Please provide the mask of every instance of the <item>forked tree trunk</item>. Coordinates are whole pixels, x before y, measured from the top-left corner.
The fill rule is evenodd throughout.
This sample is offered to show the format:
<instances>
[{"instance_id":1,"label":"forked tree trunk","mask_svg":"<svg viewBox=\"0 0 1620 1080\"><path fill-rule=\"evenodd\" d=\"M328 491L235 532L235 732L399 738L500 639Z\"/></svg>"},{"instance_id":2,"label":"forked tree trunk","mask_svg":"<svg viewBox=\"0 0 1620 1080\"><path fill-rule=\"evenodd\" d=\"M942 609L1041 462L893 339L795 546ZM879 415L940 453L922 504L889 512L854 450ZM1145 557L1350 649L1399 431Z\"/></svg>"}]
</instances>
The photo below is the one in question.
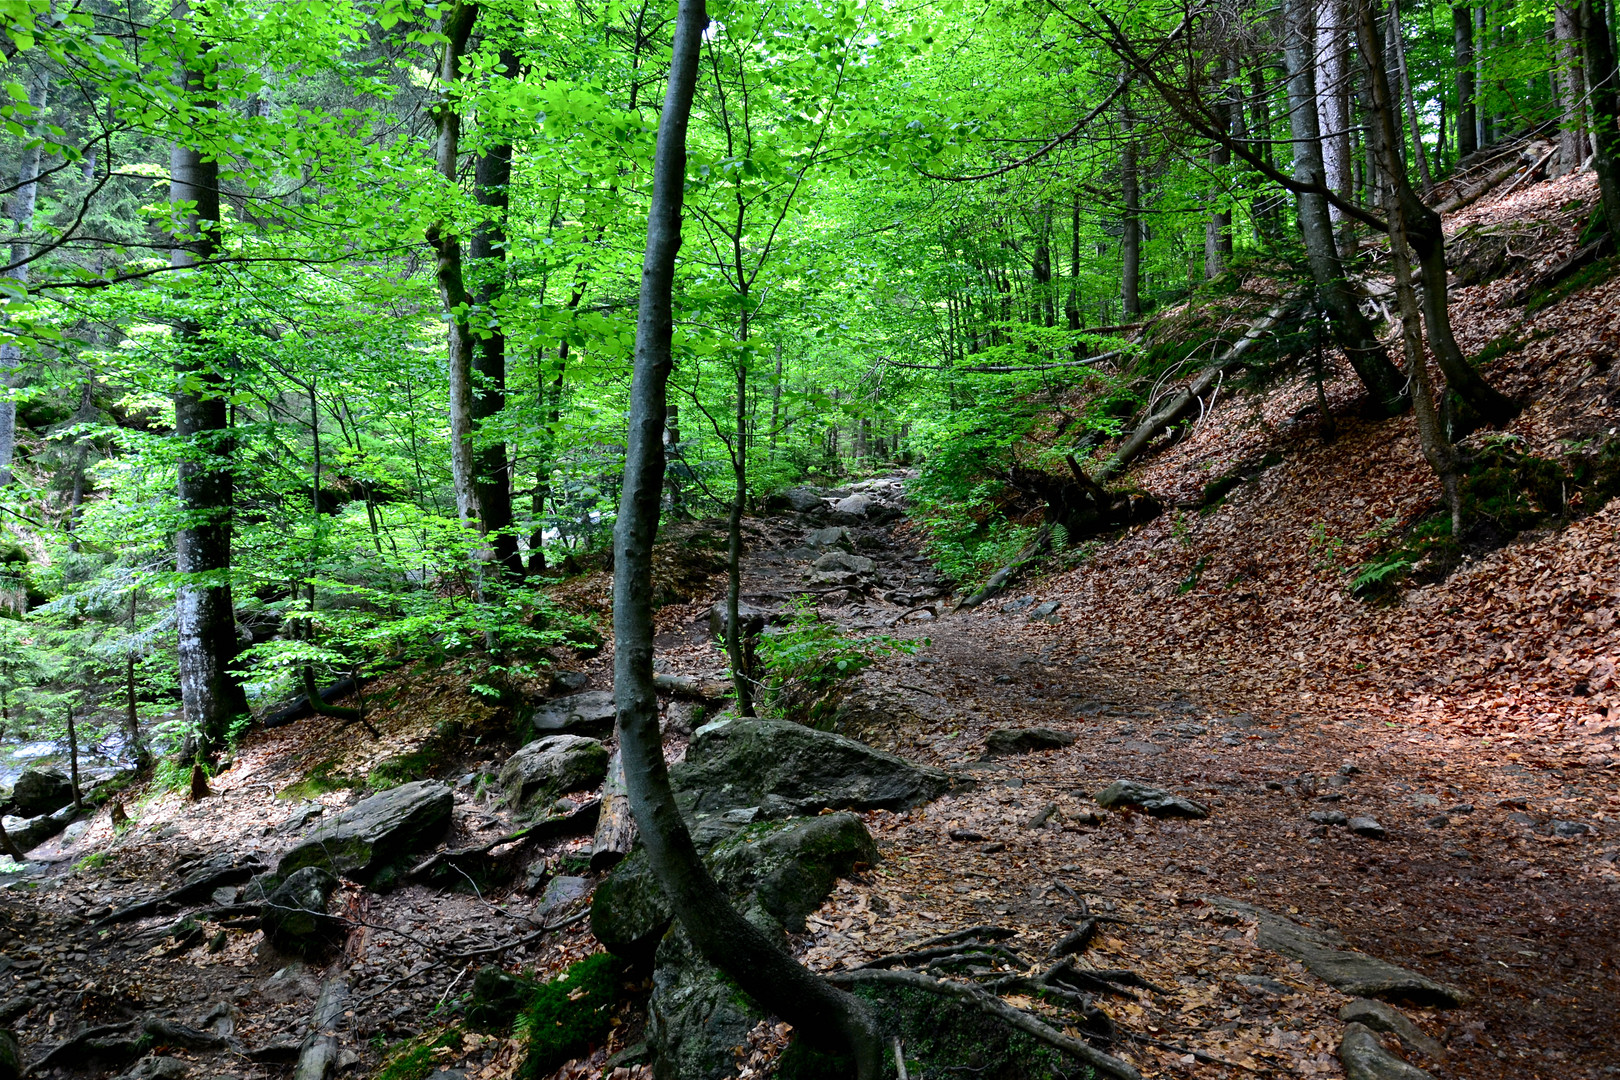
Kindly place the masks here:
<instances>
[{"instance_id":1,"label":"forked tree trunk","mask_svg":"<svg viewBox=\"0 0 1620 1080\"><path fill-rule=\"evenodd\" d=\"M878 1080L883 1053L873 1020L859 1000L834 988L795 962L779 944L731 908L702 861L675 803L663 755L653 674L653 620L651 556L658 525L664 467L663 444L667 384L672 364L672 288L675 257L680 243L686 136L696 78L700 42L708 23L703 0L679 0L670 77L660 121L640 297L624 480L614 539L615 691L627 794L653 870L685 932L701 954L766 1009L790 1023L809 1040L853 1053L861 1080Z\"/></svg>"},{"instance_id":2,"label":"forked tree trunk","mask_svg":"<svg viewBox=\"0 0 1620 1080\"><path fill-rule=\"evenodd\" d=\"M231 460L234 453L227 403L229 388L216 347L202 322L184 318L173 327L180 389L175 396L175 437L184 448L177 470L177 493L182 522L176 534L177 568L182 577L176 600L179 673L183 712L187 733L183 753L192 758L211 757L222 749L231 721L246 710L245 696L230 670L237 652L230 572L234 487ZM218 251L220 218L218 163L195 148L176 144L172 149L170 196L175 225L170 265L191 268L211 258ZM199 68L182 68L177 77L189 94L201 97L207 72ZM178 13L185 18L190 10L182 3Z\"/></svg>"},{"instance_id":3,"label":"forked tree trunk","mask_svg":"<svg viewBox=\"0 0 1620 1080\"><path fill-rule=\"evenodd\" d=\"M1338 252L1325 197L1316 193L1297 194L1297 211L1308 261L1323 306L1331 316L1335 337L1369 393L1368 413L1381 417L1393 416L1405 408L1405 378L1394 368L1350 288ZM1285 0L1284 21L1287 85L1294 156L1293 171L1295 179L1303 183L1326 185L1327 179L1322 155L1315 82L1313 12L1311 0Z\"/></svg>"},{"instance_id":4,"label":"forked tree trunk","mask_svg":"<svg viewBox=\"0 0 1620 1080\"><path fill-rule=\"evenodd\" d=\"M1368 92L1372 103L1369 146L1380 163L1382 203L1388 224L1392 259L1400 316L1402 342L1412 386L1412 398L1421 451L1441 481L1444 498L1452 519L1453 536L1461 535L1462 521L1458 464L1455 450L1443 432L1435 402L1419 327L1420 315L1412 279L1409 227L1410 200L1402 197L1401 187L1409 188L1395 148L1399 137L1395 116L1397 107L1389 84L1372 0L1356 0L1358 37L1368 78Z\"/></svg>"}]
</instances>

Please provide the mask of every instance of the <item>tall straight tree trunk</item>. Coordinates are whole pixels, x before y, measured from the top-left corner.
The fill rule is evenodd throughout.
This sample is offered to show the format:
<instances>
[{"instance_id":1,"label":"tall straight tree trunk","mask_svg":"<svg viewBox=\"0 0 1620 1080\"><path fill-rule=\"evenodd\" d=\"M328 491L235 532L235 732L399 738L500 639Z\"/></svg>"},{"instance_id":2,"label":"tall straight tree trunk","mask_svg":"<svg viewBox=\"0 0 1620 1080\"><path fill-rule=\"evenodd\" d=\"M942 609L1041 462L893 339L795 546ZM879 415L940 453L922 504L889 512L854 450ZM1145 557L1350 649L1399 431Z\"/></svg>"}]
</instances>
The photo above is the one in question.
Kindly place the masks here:
<instances>
[{"instance_id":1,"label":"tall straight tree trunk","mask_svg":"<svg viewBox=\"0 0 1620 1080\"><path fill-rule=\"evenodd\" d=\"M1581 57L1582 36L1580 0L1556 0L1554 16L1554 33L1557 44L1557 66L1555 76L1562 113L1555 176L1572 172L1582 167L1586 157L1585 100L1585 79Z\"/></svg>"},{"instance_id":2,"label":"tall straight tree trunk","mask_svg":"<svg viewBox=\"0 0 1620 1080\"><path fill-rule=\"evenodd\" d=\"M216 346L200 317L183 318L173 326L179 388L174 397L175 437L183 448L177 471L177 490L181 524L176 535L177 568L182 577L176 600L179 676L186 735L183 753L193 759L213 757L223 747L231 722L247 709L243 692L231 672L238 646L230 581L234 488L232 465L234 446L226 401L230 390ZM169 194L175 224L169 265L178 268L194 267L212 258L219 250L220 203L218 162L198 148L177 144L171 149ZM176 79L200 107L212 107L205 97L206 57L180 70ZM178 15L188 17L189 9L182 3ZM196 270L181 277L195 281Z\"/></svg>"},{"instance_id":3,"label":"tall straight tree trunk","mask_svg":"<svg viewBox=\"0 0 1620 1080\"><path fill-rule=\"evenodd\" d=\"M1140 196L1137 151L1133 130L1133 120L1128 99L1123 103L1123 122L1124 142L1121 167L1123 206L1121 253L1122 258L1121 289L1122 308L1127 321L1141 314L1140 281L1142 228L1140 218Z\"/></svg>"},{"instance_id":4,"label":"tall straight tree trunk","mask_svg":"<svg viewBox=\"0 0 1620 1080\"><path fill-rule=\"evenodd\" d=\"M1073 194L1071 206L1071 242L1068 286L1065 299L1065 326L1071 334L1077 333L1082 327L1079 287L1080 251L1081 191L1077 188ZM1071 349L1073 359L1078 360L1085 358L1085 346L1077 340Z\"/></svg>"},{"instance_id":5,"label":"tall straight tree trunk","mask_svg":"<svg viewBox=\"0 0 1620 1080\"><path fill-rule=\"evenodd\" d=\"M752 679L754 674L746 652L746 642L739 613L741 596L742 520L747 494L748 433L746 424L748 392L746 350L749 332L748 293L745 283L741 295L738 341L745 347L739 352L735 383L735 408L733 440L731 451L734 487L728 518L728 574L725 645L732 673L739 716L755 716ZM738 281L746 283L739 260ZM857 442L857 460L865 447Z\"/></svg>"},{"instance_id":6,"label":"tall straight tree trunk","mask_svg":"<svg viewBox=\"0 0 1620 1080\"><path fill-rule=\"evenodd\" d=\"M1474 73L1476 142L1481 149L1491 144L1496 136L1495 128L1489 111L1481 104L1480 99L1486 89L1486 47L1489 40L1489 28L1487 7L1482 1L1474 8Z\"/></svg>"},{"instance_id":7,"label":"tall straight tree trunk","mask_svg":"<svg viewBox=\"0 0 1620 1080\"><path fill-rule=\"evenodd\" d=\"M1612 35L1601 7L1590 0L1583 0L1581 13L1586 45L1587 68L1592 88L1594 170L1598 179L1604 214L1614 247L1620 248L1620 73L1617 68Z\"/></svg>"},{"instance_id":8,"label":"tall straight tree trunk","mask_svg":"<svg viewBox=\"0 0 1620 1080\"><path fill-rule=\"evenodd\" d=\"M476 513L473 413L471 378L474 343L467 312L471 299L465 286L461 240L450 223L442 220L429 225L425 237L436 253L435 276L447 326L447 368L452 472L458 517L464 525L474 524ZM446 38L437 75L441 97L434 110L436 133L434 148L436 168L452 187L458 183L460 116L460 103L456 98L461 72L461 63L478 11L476 3L455 2L442 20L441 31Z\"/></svg>"},{"instance_id":9,"label":"tall straight tree trunk","mask_svg":"<svg viewBox=\"0 0 1620 1080\"><path fill-rule=\"evenodd\" d=\"M1315 34L1317 66L1316 101L1326 183L1340 196L1350 195L1351 179L1348 61L1348 26L1344 0L1317 0ZM1353 241L1349 219L1329 204L1329 218L1339 233L1339 250L1347 255Z\"/></svg>"},{"instance_id":10,"label":"tall straight tree trunk","mask_svg":"<svg viewBox=\"0 0 1620 1080\"><path fill-rule=\"evenodd\" d=\"M1401 327L1402 342L1412 386L1412 398L1421 451L1441 482L1444 498L1451 516L1454 536L1461 536L1462 521L1458 463L1455 450L1444 434L1436 407L1419 325L1420 316L1413 283L1407 228L1411 201L1403 197L1401 188L1411 189L1395 150L1400 136L1395 118L1397 105L1391 92L1371 0L1356 0L1358 35L1368 79L1368 92L1372 105L1368 137L1369 146L1379 163L1381 200L1388 224Z\"/></svg>"},{"instance_id":11,"label":"tall straight tree trunk","mask_svg":"<svg viewBox=\"0 0 1620 1080\"><path fill-rule=\"evenodd\" d=\"M1211 210L1205 224L1204 278L1208 280L1219 274L1232 254L1231 212L1222 205ZM1215 108L1218 123L1225 134L1232 135L1234 108L1233 95L1228 84L1230 77L1230 64L1223 59L1218 67L1222 86ZM1211 191L1211 201L1224 203L1225 172L1231 161L1231 149L1223 142L1216 142L1210 151L1209 160L1212 171L1217 176L1217 184Z\"/></svg>"},{"instance_id":12,"label":"tall straight tree trunk","mask_svg":"<svg viewBox=\"0 0 1620 1080\"><path fill-rule=\"evenodd\" d=\"M660 119L640 297L624 480L614 535L614 685L627 794L652 869L685 933L700 953L768 1011L782 1017L812 1041L853 1053L860 1080L876 1080L882 1074L883 1054L872 1018L860 1001L833 988L795 962L780 943L736 912L712 879L691 838L670 787L659 727L653 673L654 644L651 560L661 504L666 392L672 361L672 288L675 257L679 244L685 164L685 137L696 80L700 41L708 22L702 0L679 0L668 89Z\"/></svg>"},{"instance_id":13,"label":"tall straight tree trunk","mask_svg":"<svg viewBox=\"0 0 1620 1080\"><path fill-rule=\"evenodd\" d=\"M468 253L474 265L477 304L488 321L487 335L479 340L471 365L477 379L471 389L471 419L476 433L504 409L506 401L506 343L499 307L506 280L507 220L513 146L507 141L493 144L479 159L475 168L475 196L483 214L470 239ZM511 473L505 441L480 436L473 456L474 492L480 526L493 560L512 579L522 578L523 567L512 525ZM500 62L504 79L516 79L519 67L518 57L509 49L500 50Z\"/></svg>"},{"instance_id":14,"label":"tall straight tree trunk","mask_svg":"<svg viewBox=\"0 0 1620 1080\"><path fill-rule=\"evenodd\" d=\"M1335 337L1369 393L1368 412L1375 416L1391 416L1405 409L1404 378L1392 364L1350 289L1338 252L1324 195L1299 193L1296 206L1308 262L1323 305L1332 320ZM1288 74L1287 87L1294 157L1293 170L1296 181L1325 186L1326 176L1321 150L1315 82L1313 8L1311 0L1284 0L1284 56Z\"/></svg>"},{"instance_id":15,"label":"tall straight tree trunk","mask_svg":"<svg viewBox=\"0 0 1620 1080\"><path fill-rule=\"evenodd\" d=\"M1456 123L1459 160L1473 153L1480 147L1476 114L1476 80L1474 46L1474 17L1471 4L1465 2L1452 5L1454 54L1452 59L1455 66L1454 79L1457 102L1457 118Z\"/></svg>"},{"instance_id":16,"label":"tall straight tree trunk","mask_svg":"<svg viewBox=\"0 0 1620 1080\"><path fill-rule=\"evenodd\" d=\"M19 156L17 188L11 194L9 208L16 238L10 247L10 262L17 263L28 256L28 245L20 239L31 233L37 204L38 177L41 163L41 143L36 140L27 140ZM11 467L14 455L16 426L16 404L7 398L0 401L0 487L8 486L13 480ZM0 394L10 388L12 375L21 362L22 350L12 339L6 339L0 346ZM50 80L50 73L42 68L27 83L28 104L41 114L47 102ZM24 287L29 281L29 267L25 264L12 269L9 276Z\"/></svg>"}]
</instances>

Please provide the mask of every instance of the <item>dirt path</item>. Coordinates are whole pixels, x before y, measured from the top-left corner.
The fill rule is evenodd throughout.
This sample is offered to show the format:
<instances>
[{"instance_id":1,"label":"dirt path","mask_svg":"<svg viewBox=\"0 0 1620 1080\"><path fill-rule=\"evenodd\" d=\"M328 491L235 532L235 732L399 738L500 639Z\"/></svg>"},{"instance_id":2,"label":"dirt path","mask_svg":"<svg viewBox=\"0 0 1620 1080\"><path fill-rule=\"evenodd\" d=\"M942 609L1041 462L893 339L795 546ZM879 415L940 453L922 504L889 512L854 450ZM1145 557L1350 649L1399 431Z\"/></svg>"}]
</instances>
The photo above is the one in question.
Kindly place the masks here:
<instances>
[{"instance_id":1,"label":"dirt path","mask_svg":"<svg viewBox=\"0 0 1620 1080\"><path fill-rule=\"evenodd\" d=\"M1610 1076L1620 1053L1612 1018L1620 1001L1613 893L1593 889L1586 873L1603 824L1528 813L1578 794L1602 799L1620 789L1616 772L1527 767L1514 760L1449 768L1444 745L1322 699L1283 714L1265 701L1205 700L1197 688L1121 656L1086 653L1085 611L1058 611L1059 628L1032 621L1015 593L985 609L906 627L933 642L913 658L895 657L861 676L854 734L918 760L971 771L979 788L908 813L869 815L888 860L865 884L849 884L827 904L801 948L809 963L828 969L861 962L910 940L986 921L1017 928L1037 956L1071 926L1082 902L1130 920L1111 924L1086 956L1096 968L1130 968L1173 993L1112 1001L1107 1008L1127 1030L1275 1075L1337 1075L1340 1007L1350 1000L1284 957L1257 947L1253 922L1224 915L1202 898L1231 897L1343 934L1351 946L1461 989L1470 999L1459 1009L1409 1009L1447 1048L1447 1060L1422 1062L1438 1077ZM1145 781L1208 804L1208 821L1178 821L1101 811L1089 797L1117 777ZM1077 736L1068 748L982 761L984 738L991 729L1037 726ZM820 609L850 629L880 626L907 606L832 597ZM1139 1046L1131 1051L1145 1067L1221 1073L1181 1052ZM1309 819L1332 811L1375 818L1387 835L1378 840ZM774 556L751 561L750 589L769 593L787 576ZM873 554L882 530L860 530L856 545ZM912 552L901 544L881 551L904 567Z\"/></svg>"}]
</instances>

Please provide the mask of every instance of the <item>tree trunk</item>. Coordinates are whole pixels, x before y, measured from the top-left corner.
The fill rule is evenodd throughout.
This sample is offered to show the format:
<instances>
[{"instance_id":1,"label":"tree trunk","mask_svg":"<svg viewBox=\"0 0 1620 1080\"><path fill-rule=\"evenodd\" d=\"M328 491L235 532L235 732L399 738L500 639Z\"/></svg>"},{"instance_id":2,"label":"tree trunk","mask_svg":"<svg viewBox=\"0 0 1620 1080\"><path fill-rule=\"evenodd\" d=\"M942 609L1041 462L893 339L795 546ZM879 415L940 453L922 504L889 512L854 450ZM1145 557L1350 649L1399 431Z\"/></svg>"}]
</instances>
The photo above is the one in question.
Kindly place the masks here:
<instances>
[{"instance_id":1,"label":"tree trunk","mask_svg":"<svg viewBox=\"0 0 1620 1080\"><path fill-rule=\"evenodd\" d=\"M1476 92L1476 80L1474 48L1474 18L1471 4L1464 2L1452 6L1455 75L1454 80L1458 105L1456 122L1459 159L1466 158L1480 147L1475 96Z\"/></svg>"},{"instance_id":2,"label":"tree trunk","mask_svg":"<svg viewBox=\"0 0 1620 1080\"><path fill-rule=\"evenodd\" d=\"M125 719L126 735L133 753L137 770L144 771L151 762L151 755L140 729L136 688L136 659L133 643L127 652L125 669L126 711ZM132 639L137 629L137 612L138 590L131 588L129 604L129 626Z\"/></svg>"},{"instance_id":3,"label":"tree trunk","mask_svg":"<svg viewBox=\"0 0 1620 1080\"><path fill-rule=\"evenodd\" d=\"M1140 265L1142 230L1140 219L1140 198L1137 153L1133 132L1133 121L1128 101L1123 106L1123 124L1124 140L1121 171L1122 180L1123 212L1121 248L1122 262L1121 298L1124 316L1127 322L1140 314Z\"/></svg>"},{"instance_id":4,"label":"tree trunk","mask_svg":"<svg viewBox=\"0 0 1620 1080\"><path fill-rule=\"evenodd\" d=\"M590 854L590 866L593 871L600 872L611 868L630 853L636 837L636 827L626 794L622 751L616 750L610 759L607 777L603 786L597 825Z\"/></svg>"},{"instance_id":5,"label":"tree trunk","mask_svg":"<svg viewBox=\"0 0 1620 1080\"><path fill-rule=\"evenodd\" d=\"M1601 10L1589 0L1583 0L1581 17L1585 35L1588 71L1592 86L1594 170L1598 179L1604 214L1614 247L1620 250L1620 74L1617 69L1612 35Z\"/></svg>"},{"instance_id":6,"label":"tree trunk","mask_svg":"<svg viewBox=\"0 0 1620 1080\"><path fill-rule=\"evenodd\" d=\"M767 1010L782 1017L811 1041L844 1049L854 1055L861 1080L878 1080L883 1054L872 1017L858 1000L835 989L794 962L779 943L733 910L703 864L674 800L664 759L653 677L653 619L651 559L661 503L666 390L672 362L672 287L685 175L685 137L696 79L699 45L708 22L702 0L681 0L677 13L668 91L660 120L640 298L624 479L615 531L614 579L615 691L627 794L652 867L679 922L699 952Z\"/></svg>"},{"instance_id":7,"label":"tree trunk","mask_svg":"<svg viewBox=\"0 0 1620 1080\"><path fill-rule=\"evenodd\" d=\"M741 526L747 493L747 461L748 437L746 426L747 381L746 348L749 328L747 304L749 298L745 288L741 296L741 313L738 337L745 347L738 355L735 385L736 400L734 442L731 451L734 485L728 520L728 561L727 618L725 629L725 645L734 683L738 715L750 717L755 715L752 688L752 671L743 630L739 618L741 575L742 539ZM857 460L865 447L857 445ZM739 282L746 281L739 271Z\"/></svg>"},{"instance_id":8,"label":"tree trunk","mask_svg":"<svg viewBox=\"0 0 1620 1080\"><path fill-rule=\"evenodd\" d=\"M41 161L41 143L37 140L26 140L19 155L18 183L9 200L9 208L16 238L10 248L10 261L16 263L28 255L28 245L20 239L30 234L37 204L38 177ZM8 398L0 401L0 487L8 486L13 480L11 468L15 449L16 404ZM0 393L10 387L11 374L21 363L22 351L12 338L0 344ZM30 107L41 111L45 108L51 75L42 69L28 83L27 91ZM11 271L10 278L26 287L30 277L29 266L24 264Z\"/></svg>"},{"instance_id":9,"label":"tree trunk","mask_svg":"<svg viewBox=\"0 0 1620 1080\"><path fill-rule=\"evenodd\" d=\"M447 370L452 472L458 517L465 526L473 524L477 513L473 432L474 425L471 378L474 345L467 312L472 299L465 288L461 242L446 221L437 221L426 230L426 240L436 253L435 276L447 324ZM461 60L479 9L475 3L455 2L443 19L440 32L446 37L437 74L441 97L433 112L436 127L435 158L438 171L452 187L458 183L460 104L453 96L461 75Z\"/></svg>"},{"instance_id":10,"label":"tree trunk","mask_svg":"<svg viewBox=\"0 0 1620 1080\"><path fill-rule=\"evenodd\" d=\"M1316 102L1326 184L1341 196L1349 196L1351 187L1348 94L1348 26L1345 15L1345 0L1317 0L1315 33L1317 69ZM1340 233L1339 250L1347 254L1353 242L1349 219L1329 204L1329 219Z\"/></svg>"},{"instance_id":11,"label":"tree trunk","mask_svg":"<svg viewBox=\"0 0 1620 1080\"><path fill-rule=\"evenodd\" d=\"M1430 168L1415 103L1400 18L1399 0L1392 0L1389 18L1389 34L1394 46L1411 137L1413 150L1424 192L1430 191L1433 186L1433 178Z\"/></svg>"},{"instance_id":12,"label":"tree trunk","mask_svg":"<svg viewBox=\"0 0 1620 1080\"><path fill-rule=\"evenodd\" d=\"M1222 206L1211 210L1205 225L1204 276L1207 280L1219 275L1232 253L1231 212ZM1225 134L1232 135L1234 107L1233 95L1229 86L1230 66L1223 60L1219 66L1221 89L1218 101L1214 107L1219 125ZM1224 201L1225 172L1231 161L1231 149L1223 142L1216 142L1208 153L1211 169L1218 179L1210 194L1211 202Z\"/></svg>"},{"instance_id":13,"label":"tree trunk","mask_svg":"<svg viewBox=\"0 0 1620 1080\"><path fill-rule=\"evenodd\" d=\"M209 759L221 749L232 720L246 710L245 696L231 672L238 646L230 581L232 524L234 493L232 465L234 446L226 401L230 389L214 345L202 323L186 319L173 327L180 387L174 398L175 437L185 449L176 472L181 525L176 534L177 569L183 578L176 598L179 674L186 734L184 756ZM170 200L176 224L169 263L175 267L192 267L211 258L218 251L220 216L218 164L194 148L176 144L170 151ZM186 67L178 74L187 93L199 97L204 92L206 71ZM184 18L190 11L182 3L178 13Z\"/></svg>"},{"instance_id":14,"label":"tree trunk","mask_svg":"<svg viewBox=\"0 0 1620 1080\"><path fill-rule=\"evenodd\" d=\"M1405 378L1394 368L1350 288L1339 256L1324 195L1301 193L1295 199L1308 262L1323 305L1332 318L1335 337L1369 393L1368 413L1380 417L1393 416L1405 408ZM1313 55L1315 38L1310 0L1284 0L1284 58L1288 73L1287 87L1294 155L1293 170L1296 181L1312 184L1326 184L1319 132Z\"/></svg>"},{"instance_id":15,"label":"tree trunk","mask_svg":"<svg viewBox=\"0 0 1620 1080\"><path fill-rule=\"evenodd\" d=\"M1555 4L1554 33L1558 46L1555 75L1562 112L1558 154L1553 175L1561 175L1578 170L1584 163L1587 154L1585 124L1585 77L1582 69L1580 0L1558 0Z\"/></svg>"},{"instance_id":16,"label":"tree trunk","mask_svg":"<svg viewBox=\"0 0 1620 1080\"><path fill-rule=\"evenodd\" d=\"M1395 115L1396 105L1390 90L1372 0L1356 0L1358 33L1372 103L1369 144L1380 163L1382 201L1389 230L1392 261L1400 315L1402 341L1412 386L1413 406L1422 452L1441 482L1444 498L1452 519L1453 536L1461 536L1462 525L1458 465L1454 448L1443 433L1435 403L1419 328L1419 315L1408 252L1408 214L1412 200L1403 198L1402 189L1411 190L1395 151L1399 138Z\"/></svg>"},{"instance_id":17,"label":"tree trunk","mask_svg":"<svg viewBox=\"0 0 1620 1080\"><path fill-rule=\"evenodd\" d=\"M477 305L487 322L487 337L480 337L472 363L476 378L472 388L471 419L476 432L504 409L506 401L506 341L499 308L505 285L507 236L506 231L513 146L505 141L491 146L478 160L475 170L475 197L483 213L469 241L468 254L473 261ZM494 563L513 580L522 578L523 568L512 526L511 474L505 441L480 438L473 457L474 489L480 527ZM520 62L514 52L503 48L499 54L504 79L516 79Z\"/></svg>"}]
</instances>

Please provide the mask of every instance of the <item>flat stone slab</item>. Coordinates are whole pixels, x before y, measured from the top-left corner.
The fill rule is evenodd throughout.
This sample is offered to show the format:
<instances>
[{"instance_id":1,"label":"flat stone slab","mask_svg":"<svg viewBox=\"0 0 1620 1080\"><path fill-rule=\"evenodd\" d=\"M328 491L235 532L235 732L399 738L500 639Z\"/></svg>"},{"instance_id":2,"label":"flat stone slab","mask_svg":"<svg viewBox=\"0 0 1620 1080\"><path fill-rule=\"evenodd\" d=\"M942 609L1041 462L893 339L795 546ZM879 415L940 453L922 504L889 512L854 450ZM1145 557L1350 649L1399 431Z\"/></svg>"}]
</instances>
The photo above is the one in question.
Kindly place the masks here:
<instances>
[{"instance_id":1,"label":"flat stone slab","mask_svg":"<svg viewBox=\"0 0 1620 1080\"><path fill-rule=\"evenodd\" d=\"M1423 1006L1456 1007L1465 997L1456 989L1383 960L1346 948L1344 938L1335 932L1308 928L1266 909L1229 898L1209 897L1208 902L1219 908L1255 919L1258 925L1257 945L1304 964L1308 971L1341 992L1355 996L1398 1002L1407 1001Z\"/></svg>"},{"instance_id":2,"label":"flat stone slab","mask_svg":"<svg viewBox=\"0 0 1620 1080\"><path fill-rule=\"evenodd\" d=\"M904 809L926 803L952 788L954 781L948 773L875 749L847 737L780 720L740 719L705 725L694 736L684 761L671 769L671 782L686 811L711 814L738 808L758 807L762 818L778 818L836 810Z\"/></svg>"},{"instance_id":3,"label":"flat stone slab","mask_svg":"<svg viewBox=\"0 0 1620 1080\"><path fill-rule=\"evenodd\" d=\"M1138 781L1118 779L1097 793L1094 798L1099 805L1110 808L1125 805L1136 807L1151 816L1163 818L1168 817L1203 819L1209 816L1209 808L1200 803Z\"/></svg>"},{"instance_id":4,"label":"flat stone slab","mask_svg":"<svg viewBox=\"0 0 1620 1080\"><path fill-rule=\"evenodd\" d=\"M424 780L404 784L370 797L341 812L284 855L278 866L278 876L283 878L306 866L319 866L340 875L366 877L376 873L397 857L427 847L439 840L449 822L453 804L452 790L440 782Z\"/></svg>"},{"instance_id":5,"label":"flat stone slab","mask_svg":"<svg viewBox=\"0 0 1620 1080\"><path fill-rule=\"evenodd\" d=\"M1022 754L1045 750L1058 749L1072 745L1077 739L1076 735L1041 727L1029 728L999 728L991 730L985 737L985 757Z\"/></svg>"},{"instance_id":6,"label":"flat stone slab","mask_svg":"<svg viewBox=\"0 0 1620 1080\"><path fill-rule=\"evenodd\" d=\"M612 691L588 691L567 696L538 706L532 716L531 722L536 735L572 734L603 738L612 732L616 719L616 707Z\"/></svg>"}]
</instances>

